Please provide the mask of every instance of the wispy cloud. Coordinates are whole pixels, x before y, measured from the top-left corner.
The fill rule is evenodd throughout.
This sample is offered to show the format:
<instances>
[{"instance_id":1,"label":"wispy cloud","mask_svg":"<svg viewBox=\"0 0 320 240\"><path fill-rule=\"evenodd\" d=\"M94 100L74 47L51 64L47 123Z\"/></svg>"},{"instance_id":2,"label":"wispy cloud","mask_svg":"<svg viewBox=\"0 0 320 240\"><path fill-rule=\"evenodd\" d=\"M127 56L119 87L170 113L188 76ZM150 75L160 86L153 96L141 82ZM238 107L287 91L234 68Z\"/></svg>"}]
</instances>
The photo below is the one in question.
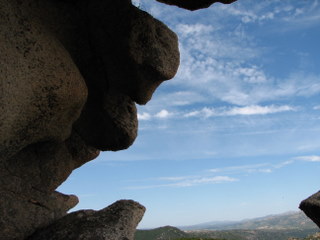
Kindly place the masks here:
<instances>
[{"instance_id":1,"label":"wispy cloud","mask_svg":"<svg viewBox=\"0 0 320 240\"><path fill-rule=\"evenodd\" d=\"M224 174L230 174L235 175L242 174L263 173L271 173L275 171L276 170L284 168L297 162L297 161L314 162L320 162L320 156L314 155L310 155L312 156L302 156L294 157L291 159L277 163L267 163L269 162L256 164L246 165L238 165L220 168L217 168L209 169L208 172Z\"/></svg>"},{"instance_id":2,"label":"wispy cloud","mask_svg":"<svg viewBox=\"0 0 320 240\"><path fill-rule=\"evenodd\" d=\"M174 113L167 111L169 110L163 109L162 110L154 114L151 114L147 112L138 113L138 119L141 120L147 120L145 121L157 118L160 119L165 119L169 118L174 115Z\"/></svg>"},{"instance_id":3,"label":"wispy cloud","mask_svg":"<svg viewBox=\"0 0 320 240\"><path fill-rule=\"evenodd\" d=\"M185 37L185 36L192 35L192 36L200 34L208 33L212 32L214 28L213 27L212 25L208 25L197 23L195 24L177 24L176 28L177 32L181 34L181 35Z\"/></svg>"},{"instance_id":4,"label":"wispy cloud","mask_svg":"<svg viewBox=\"0 0 320 240\"><path fill-rule=\"evenodd\" d=\"M294 111L295 109L296 108L287 105L281 106L273 106L275 105L268 106L264 106L252 105L254 106L243 107L239 107L233 108L225 113L225 115L262 115L276 113L290 111Z\"/></svg>"},{"instance_id":5,"label":"wispy cloud","mask_svg":"<svg viewBox=\"0 0 320 240\"><path fill-rule=\"evenodd\" d=\"M271 114L290 111L295 111L297 107L287 106L289 105L277 106L273 105L267 106L251 105L253 106L239 107L233 107L228 109L222 108L211 108L205 107L200 110L192 111L183 115L186 117L202 117L206 118L214 116L226 116L247 115L260 115Z\"/></svg>"},{"instance_id":6,"label":"wispy cloud","mask_svg":"<svg viewBox=\"0 0 320 240\"><path fill-rule=\"evenodd\" d=\"M309 3L301 2L293 4L289 1L279 1L281 0L258 2L250 0L229 5L216 5L202 13L195 12L191 14L183 10L174 12L179 15L179 22L172 17L173 8L160 4L152 4L144 0L140 0L154 9L158 8L154 11L155 16L170 24L172 29L178 34L180 42L181 64L177 75L174 80L167 82L169 91L164 91L156 95L146 108L153 111L147 111L150 115L140 116L140 120L148 120L156 118L154 113L165 109L169 112L176 112L178 107L199 104L210 105L223 103L246 107L267 104L271 101L282 101L296 96L309 97L320 93L319 75L293 67L287 72L286 76L279 77L271 72L265 66L268 61L276 62L272 48L264 39L264 35L260 36L252 27L257 26L268 26L263 34L267 35L270 28L283 29L279 24L287 24L296 21L292 26L297 26L299 21L309 22L305 19L313 19L313 23L320 23L316 18L320 16L318 2L314 0ZM204 108L200 110L196 109L185 116L213 116L217 113L212 113L212 109ZM210 20L203 20L203 14L210 14ZM260 111L270 111L266 107ZM234 115L242 115L238 111ZM247 109L237 109L242 112ZM165 115L172 117L177 115ZM223 24L220 19L224 19Z\"/></svg>"},{"instance_id":7,"label":"wispy cloud","mask_svg":"<svg viewBox=\"0 0 320 240\"><path fill-rule=\"evenodd\" d=\"M164 109L154 114L146 112L138 113L138 119L141 120L164 119L167 119L171 117L179 118L202 117L200 118L219 117L227 116L248 115L262 115L279 113L284 112L295 111L299 108L293 106L285 105L278 106L274 105L265 106L255 105L240 107L221 107L217 108L211 107L204 107L199 110L195 110L187 112L169 112L168 110Z\"/></svg>"},{"instance_id":8,"label":"wispy cloud","mask_svg":"<svg viewBox=\"0 0 320 240\"><path fill-rule=\"evenodd\" d=\"M287 28L279 28L283 30L288 30L288 24L291 25L290 29L300 29L301 25L306 27L311 25L318 24L319 16L318 0L314 0L307 3L302 1L297 4L293 5L291 1L278 1L271 1L259 2L259 4L254 4L253 1L249 1L231 5L229 6L220 6L222 12L230 17L234 17L239 19L244 24L256 23L263 24L273 22L279 24L277 25L286 23Z\"/></svg>"},{"instance_id":9,"label":"wispy cloud","mask_svg":"<svg viewBox=\"0 0 320 240\"><path fill-rule=\"evenodd\" d=\"M172 188L189 187L197 186L207 184L216 184L229 183L239 181L239 179L227 176L208 176L204 177L198 176L182 176L178 177L161 177L156 180L160 181L165 182L160 184L133 186L127 188L130 189L144 189L159 188L168 187Z\"/></svg>"},{"instance_id":10,"label":"wispy cloud","mask_svg":"<svg viewBox=\"0 0 320 240\"><path fill-rule=\"evenodd\" d=\"M269 168L271 165L267 163L259 163L261 164L243 165L231 166L222 168L218 168L210 169L207 171L214 173L219 173L236 174L245 173L264 172L271 172L271 169Z\"/></svg>"},{"instance_id":11,"label":"wispy cloud","mask_svg":"<svg viewBox=\"0 0 320 240\"><path fill-rule=\"evenodd\" d=\"M308 162L320 162L320 156L316 155L311 155L309 156L300 156L295 158L296 160L300 160Z\"/></svg>"},{"instance_id":12,"label":"wispy cloud","mask_svg":"<svg viewBox=\"0 0 320 240\"><path fill-rule=\"evenodd\" d=\"M142 112L144 113L138 113L138 120L150 120L152 116L148 113L146 112Z\"/></svg>"},{"instance_id":13,"label":"wispy cloud","mask_svg":"<svg viewBox=\"0 0 320 240\"><path fill-rule=\"evenodd\" d=\"M279 78L270 74L269 70L264 67L264 62L258 59L268 58L272 47L257 42L258 37L253 35L244 24L240 24L236 27L230 28L227 21L222 27L217 20L211 22L218 22L218 27L210 23L196 22L192 24L188 23L178 23L173 27L180 37L181 63L180 69L175 79L168 84L175 86L182 86L186 89L204 97L203 102L209 100L244 106L261 104L265 102L281 100L295 96L312 96L320 93L320 76L310 73L301 71L294 68L284 77ZM280 22L290 22L288 18L299 20L305 16L320 16L314 9L320 9L310 6L318 3L314 1L310 4L297 4L301 7L293 7L289 1L276 1L256 4L249 0L250 3L234 4L226 6L220 4L209 10L214 12L213 16L227 17L238 18L244 22L274 22L278 29Z\"/></svg>"},{"instance_id":14,"label":"wispy cloud","mask_svg":"<svg viewBox=\"0 0 320 240\"><path fill-rule=\"evenodd\" d=\"M285 167L294 163L294 160L288 160L275 164L267 163L263 163L248 165L239 165L220 168L209 169L208 171L214 173L233 174L243 174L262 173L271 173L278 169L284 168Z\"/></svg>"}]
</instances>

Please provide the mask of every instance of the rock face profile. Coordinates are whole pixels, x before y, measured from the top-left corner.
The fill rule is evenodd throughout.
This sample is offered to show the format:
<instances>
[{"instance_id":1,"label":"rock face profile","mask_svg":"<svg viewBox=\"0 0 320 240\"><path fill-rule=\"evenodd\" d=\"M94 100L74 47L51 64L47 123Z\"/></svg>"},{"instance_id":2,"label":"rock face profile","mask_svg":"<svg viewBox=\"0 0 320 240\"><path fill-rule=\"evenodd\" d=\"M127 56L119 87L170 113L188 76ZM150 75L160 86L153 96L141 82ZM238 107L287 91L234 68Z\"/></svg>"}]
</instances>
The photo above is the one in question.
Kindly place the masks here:
<instances>
[{"instance_id":1,"label":"rock face profile","mask_svg":"<svg viewBox=\"0 0 320 240\"><path fill-rule=\"evenodd\" d=\"M115 151L128 148L135 141L138 126L136 104L147 104L156 89L161 83L174 77L179 65L178 37L168 27L145 12L132 5L131 0L0 0L0 240L35 240L86 239L131 240L137 225L141 219L145 210L140 204L127 200L119 201L101 211L85 210L67 214L79 201L75 195L66 195L56 191L57 187L65 181L73 170L96 158L100 151L110 150ZM230 3L235 0L157 0L164 3L193 10L210 6L213 2Z\"/></svg>"},{"instance_id":2,"label":"rock face profile","mask_svg":"<svg viewBox=\"0 0 320 240\"><path fill-rule=\"evenodd\" d=\"M92 239L132 239L133 233L144 212L143 207L131 202L120 202L115 205L97 212L87 211L71 214L64 218L68 210L74 207L78 202L78 197L65 195L55 190L75 169L98 156L101 150L121 150L129 147L136 138L138 123L135 103L144 104L148 102L156 88L164 81L173 78L179 65L178 37L165 25L132 5L130 0L107 1L103 0L0 0L0 170L0 240L26 239L38 229L47 229L36 234L34 238L49 239L47 232L53 239L90 239L90 234L97 233ZM87 237L83 238L79 235L72 237L62 236L64 223L71 229ZM58 229L56 235L46 228L48 225ZM91 228L92 224L96 225L96 232ZM103 228L107 228L112 232L108 233ZM102 224L97 224L99 218ZM83 226L80 232L79 226Z\"/></svg>"}]
</instances>

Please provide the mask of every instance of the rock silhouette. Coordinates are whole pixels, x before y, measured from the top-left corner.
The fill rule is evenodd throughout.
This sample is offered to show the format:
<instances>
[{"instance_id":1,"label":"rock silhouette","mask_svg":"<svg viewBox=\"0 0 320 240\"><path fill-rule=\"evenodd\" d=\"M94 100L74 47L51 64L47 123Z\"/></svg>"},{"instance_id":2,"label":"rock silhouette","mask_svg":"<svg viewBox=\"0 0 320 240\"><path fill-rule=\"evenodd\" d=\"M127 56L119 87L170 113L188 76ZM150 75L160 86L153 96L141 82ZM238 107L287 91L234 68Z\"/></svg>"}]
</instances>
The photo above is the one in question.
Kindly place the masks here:
<instances>
[{"instance_id":1,"label":"rock silhouette","mask_svg":"<svg viewBox=\"0 0 320 240\"><path fill-rule=\"evenodd\" d=\"M178 37L165 25L147 13L133 6L130 0L107 1L102 0L0 0L0 240L73 239L133 239L133 234L145 210L141 205L132 201L120 201L100 211L85 210L69 214L66 212L78 203L78 197L71 195L65 195L56 191L57 187L66 180L73 170L96 158L100 151L110 150L114 151L128 148L135 141L138 126L136 104L147 104L156 89L161 83L174 77L179 65ZM235 0L216 1L212 0L157 0L164 3L181 7L191 10L208 7L214 2L231 3Z\"/></svg>"},{"instance_id":2,"label":"rock silhouette","mask_svg":"<svg viewBox=\"0 0 320 240\"><path fill-rule=\"evenodd\" d=\"M318 227L320 227L320 192L317 192L308 198L304 200L301 202L299 207L313 222L317 224Z\"/></svg>"}]
</instances>

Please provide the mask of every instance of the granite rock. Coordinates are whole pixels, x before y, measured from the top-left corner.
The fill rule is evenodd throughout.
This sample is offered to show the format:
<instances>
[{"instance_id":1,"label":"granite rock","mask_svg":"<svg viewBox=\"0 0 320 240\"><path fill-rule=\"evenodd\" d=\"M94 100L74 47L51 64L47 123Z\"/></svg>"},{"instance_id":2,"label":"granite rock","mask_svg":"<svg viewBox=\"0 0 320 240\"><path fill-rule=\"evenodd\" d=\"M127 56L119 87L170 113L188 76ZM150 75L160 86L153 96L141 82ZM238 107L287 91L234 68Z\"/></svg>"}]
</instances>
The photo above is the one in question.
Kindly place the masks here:
<instances>
[{"instance_id":1,"label":"granite rock","mask_svg":"<svg viewBox=\"0 0 320 240\"><path fill-rule=\"evenodd\" d=\"M83 210L71 213L45 228L40 229L27 239L28 240L71 240L133 240L136 227L142 218L145 211L145 208L139 204L131 200L120 200L106 208L99 211L87 210Z\"/></svg>"}]
</instances>

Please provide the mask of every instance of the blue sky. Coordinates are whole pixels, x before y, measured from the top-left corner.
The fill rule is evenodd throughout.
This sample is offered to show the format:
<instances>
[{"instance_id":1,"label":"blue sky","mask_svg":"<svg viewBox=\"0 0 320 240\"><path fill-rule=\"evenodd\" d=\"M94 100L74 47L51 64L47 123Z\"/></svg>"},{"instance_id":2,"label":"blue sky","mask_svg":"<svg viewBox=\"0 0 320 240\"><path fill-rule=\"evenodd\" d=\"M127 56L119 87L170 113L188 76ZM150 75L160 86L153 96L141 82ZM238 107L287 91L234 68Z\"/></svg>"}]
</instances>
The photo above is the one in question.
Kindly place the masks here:
<instances>
[{"instance_id":1,"label":"blue sky","mask_svg":"<svg viewBox=\"0 0 320 240\"><path fill-rule=\"evenodd\" d=\"M144 228L168 225L180 226L218 220L237 220L297 210L300 201L319 190L320 186L320 65L320 58L320 2L316 0L297 1L281 0L256 1L252 0L241 0L231 5L214 4L211 8L193 12L147 0L141 0L134 3L165 23L178 34L180 43L181 65L176 77L160 86L150 102L145 106L139 107L139 135L133 146L126 151L101 153L99 158L76 170L59 190L65 193L73 193L79 196L80 202L76 209L87 208L99 209L119 199L134 199L148 208L140 227Z\"/></svg>"}]
</instances>

